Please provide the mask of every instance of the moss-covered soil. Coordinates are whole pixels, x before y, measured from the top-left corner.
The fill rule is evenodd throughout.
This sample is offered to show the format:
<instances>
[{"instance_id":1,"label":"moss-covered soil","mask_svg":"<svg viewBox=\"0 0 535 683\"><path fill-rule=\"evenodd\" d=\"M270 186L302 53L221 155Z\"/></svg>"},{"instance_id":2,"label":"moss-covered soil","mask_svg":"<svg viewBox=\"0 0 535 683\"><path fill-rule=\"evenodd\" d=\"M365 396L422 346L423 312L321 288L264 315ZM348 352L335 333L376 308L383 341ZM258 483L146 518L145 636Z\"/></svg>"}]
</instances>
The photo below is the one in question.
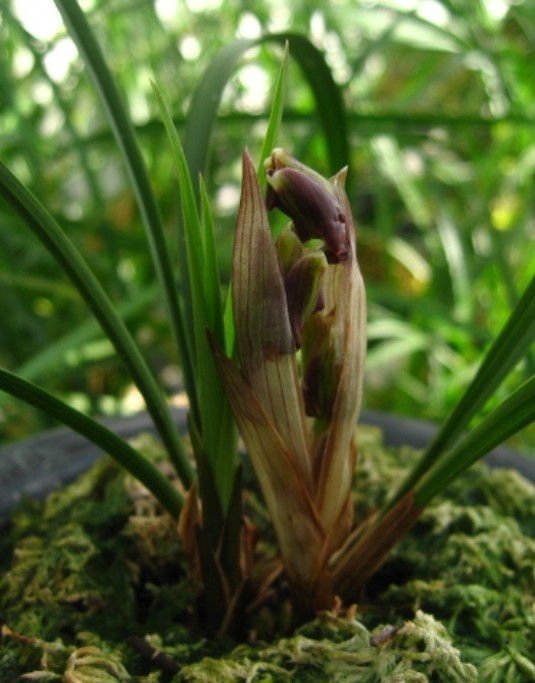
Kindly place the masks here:
<instances>
[{"instance_id":1,"label":"moss-covered soil","mask_svg":"<svg viewBox=\"0 0 535 683\"><path fill-rule=\"evenodd\" d=\"M3 632L0 653L0 682L22 680L103 683L137 681L146 683L320 681L380 683L480 681L524 683L535 679L535 488L514 472L475 467L430 508L369 585L358 606L324 615L294 631L287 628L288 605L281 580L279 597L252 614L246 644L205 638L195 624L191 608L192 586L172 521L158 509L146 492L105 458L72 486L51 495L45 503L27 501L14 512L11 526L0 538L0 621ZM377 431L368 428L360 433L360 457L355 489L357 515L362 515L383 498L416 454L412 450L384 451ZM262 529L262 506L250 493L246 497L247 512ZM137 445L158 457L154 442L143 436ZM258 551L271 552L269 530Z\"/></svg>"}]
</instances>

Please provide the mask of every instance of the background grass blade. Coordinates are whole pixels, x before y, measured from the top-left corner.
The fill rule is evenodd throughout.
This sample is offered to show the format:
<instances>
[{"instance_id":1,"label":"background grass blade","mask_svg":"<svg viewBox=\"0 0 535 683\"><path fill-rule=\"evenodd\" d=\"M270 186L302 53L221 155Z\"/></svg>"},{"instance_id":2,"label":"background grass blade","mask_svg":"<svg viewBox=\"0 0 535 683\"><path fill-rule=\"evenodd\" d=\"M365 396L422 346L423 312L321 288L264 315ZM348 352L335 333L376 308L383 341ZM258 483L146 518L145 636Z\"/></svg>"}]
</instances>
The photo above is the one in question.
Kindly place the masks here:
<instances>
[{"instance_id":1,"label":"background grass blade","mask_svg":"<svg viewBox=\"0 0 535 683\"><path fill-rule=\"evenodd\" d=\"M187 117L184 133L184 150L192 178L196 178L200 175L206 177L207 163L210 146L211 134L217 117L217 113L224 89L230 78L239 60L245 52L258 43L257 39L242 39L230 43L222 48L213 59L203 76L193 95Z\"/></svg>"},{"instance_id":2,"label":"background grass blade","mask_svg":"<svg viewBox=\"0 0 535 683\"><path fill-rule=\"evenodd\" d=\"M485 418L444 457L440 461L415 488L415 505L427 505L433 497L439 493L455 478L505 440L535 420L535 374L498 407Z\"/></svg>"},{"instance_id":3,"label":"background grass blade","mask_svg":"<svg viewBox=\"0 0 535 683\"><path fill-rule=\"evenodd\" d=\"M138 480L146 486L173 517L177 518L182 507L182 497L171 482L156 467L125 441L93 419L74 409L45 391L0 367L0 389L46 413L85 437L111 456Z\"/></svg>"},{"instance_id":4,"label":"background grass blade","mask_svg":"<svg viewBox=\"0 0 535 683\"><path fill-rule=\"evenodd\" d=\"M63 271L68 275L102 327L130 372L146 402L147 408L177 470L185 486L190 486L193 477L191 467L162 393L150 369L133 339L111 303L104 290L72 243L50 215L31 193L18 181L0 161L0 191L60 265Z\"/></svg>"},{"instance_id":5,"label":"background grass blade","mask_svg":"<svg viewBox=\"0 0 535 683\"><path fill-rule=\"evenodd\" d=\"M200 173L205 176L211 135L224 88L231 76L240 58L252 47L264 43L289 44L289 55L297 61L313 93L317 111L324 133L333 174L349 162L349 149L346 113L340 89L336 83L322 53L306 37L293 33L269 34L258 39L246 39L235 41L222 48L213 60L193 96L186 123L184 147L192 177L196 177Z\"/></svg>"},{"instance_id":6,"label":"background grass blade","mask_svg":"<svg viewBox=\"0 0 535 683\"><path fill-rule=\"evenodd\" d=\"M506 376L528 351L535 340L535 277L534 275L502 331L488 350L478 371L466 391L425 452L422 458L397 493L394 500L401 498L429 469L468 426L472 418L491 396Z\"/></svg>"},{"instance_id":7,"label":"background grass blade","mask_svg":"<svg viewBox=\"0 0 535 683\"><path fill-rule=\"evenodd\" d=\"M102 331L96 320L90 318L60 338L44 347L41 351L16 368L17 375L29 381L35 381L49 373L58 366L67 364L67 359L71 353L76 352L92 341L98 339L102 339ZM158 289L156 284L143 292L133 300L117 306L117 312L123 321L144 311L152 305L158 296ZM2 403L2 397L0 397L0 406Z\"/></svg>"},{"instance_id":8,"label":"background grass blade","mask_svg":"<svg viewBox=\"0 0 535 683\"><path fill-rule=\"evenodd\" d=\"M184 334L182 317L171 260L164 236L162 223L143 158L121 96L111 72L106 63L99 45L81 9L75 0L54 0L64 20L70 35L77 47L85 63L106 112L118 146L121 151L136 197L146 230L154 265L162 286L173 334L178 348L184 346L180 342Z\"/></svg>"}]
</instances>

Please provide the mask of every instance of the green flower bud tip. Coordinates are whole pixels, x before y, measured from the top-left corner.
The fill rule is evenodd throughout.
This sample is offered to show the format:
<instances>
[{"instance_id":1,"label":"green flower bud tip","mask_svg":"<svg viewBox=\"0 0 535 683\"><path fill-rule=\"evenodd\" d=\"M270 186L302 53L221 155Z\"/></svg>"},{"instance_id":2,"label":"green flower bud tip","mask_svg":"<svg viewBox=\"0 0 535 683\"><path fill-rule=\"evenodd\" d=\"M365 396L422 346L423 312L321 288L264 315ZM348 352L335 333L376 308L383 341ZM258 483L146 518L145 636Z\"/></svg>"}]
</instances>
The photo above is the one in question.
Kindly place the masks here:
<instances>
[{"instance_id":1,"label":"green flower bud tip","mask_svg":"<svg viewBox=\"0 0 535 683\"><path fill-rule=\"evenodd\" d=\"M303 242L313 238L321 238L324 242L327 259L331 263L346 262L349 256L349 246L346 231L346 217L331 183L314 171L299 162L280 148L276 148L264 163L268 185L266 203L268 210L276 207L292 219L298 237Z\"/></svg>"}]
</instances>

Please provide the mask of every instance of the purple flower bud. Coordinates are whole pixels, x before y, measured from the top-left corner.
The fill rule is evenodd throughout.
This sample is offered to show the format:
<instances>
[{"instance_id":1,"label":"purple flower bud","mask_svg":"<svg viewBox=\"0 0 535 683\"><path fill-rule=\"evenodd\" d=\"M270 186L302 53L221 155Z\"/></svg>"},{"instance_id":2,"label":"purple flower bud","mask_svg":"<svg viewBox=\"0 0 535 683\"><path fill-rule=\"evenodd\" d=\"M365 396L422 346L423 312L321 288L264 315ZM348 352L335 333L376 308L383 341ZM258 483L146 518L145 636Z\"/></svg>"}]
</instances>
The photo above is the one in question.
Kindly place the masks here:
<instances>
[{"instance_id":1,"label":"purple flower bud","mask_svg":"<svg viewBox=\"0 0 535 683\"><path fill-rule=\"evenodd\" d=\"M266 202L268 209L278 208L292 219L298 237L303 242L313 238L319 238L324 241L327 260L331 263L346 262L349 256L349 246L345 215L333 185L316 172L302 164L287 154L284 150L277 148L265 162L268 186Z\"/></svg>"}]
</instances>

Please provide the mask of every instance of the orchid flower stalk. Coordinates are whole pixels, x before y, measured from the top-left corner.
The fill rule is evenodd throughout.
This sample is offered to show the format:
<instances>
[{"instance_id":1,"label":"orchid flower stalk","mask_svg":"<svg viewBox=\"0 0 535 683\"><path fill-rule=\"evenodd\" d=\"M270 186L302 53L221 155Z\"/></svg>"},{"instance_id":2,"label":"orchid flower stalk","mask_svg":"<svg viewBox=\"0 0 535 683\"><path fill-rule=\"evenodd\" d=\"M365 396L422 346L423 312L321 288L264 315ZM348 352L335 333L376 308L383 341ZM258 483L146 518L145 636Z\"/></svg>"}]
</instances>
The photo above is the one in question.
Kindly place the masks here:
<instances>
[{"instance_id":1,"label":"orchid flower stalk","mask_svg":"<svg viewBox=\"0 0 535 683\"><path fill-rule=\"evenodd\" d=\"M336 593L336 579L329 567L332 556L344 543L353 525L351 488L357 453L355 426L360 407L366 340L366 311L364 287L356 256L354 223L344 190L345 168L329 182L285 153L282 149L275 149L265 163L269 197L265 200L249 155L244 153L242 194L234 244L232 286L234 319L239 368L213 343L215 355L239 429L255 470L278 538L283 564L297 604L304 613L331 607ZM268 208L279 207L293 222L274 242L268 221Z\"/></svg>"}]
</instances>

